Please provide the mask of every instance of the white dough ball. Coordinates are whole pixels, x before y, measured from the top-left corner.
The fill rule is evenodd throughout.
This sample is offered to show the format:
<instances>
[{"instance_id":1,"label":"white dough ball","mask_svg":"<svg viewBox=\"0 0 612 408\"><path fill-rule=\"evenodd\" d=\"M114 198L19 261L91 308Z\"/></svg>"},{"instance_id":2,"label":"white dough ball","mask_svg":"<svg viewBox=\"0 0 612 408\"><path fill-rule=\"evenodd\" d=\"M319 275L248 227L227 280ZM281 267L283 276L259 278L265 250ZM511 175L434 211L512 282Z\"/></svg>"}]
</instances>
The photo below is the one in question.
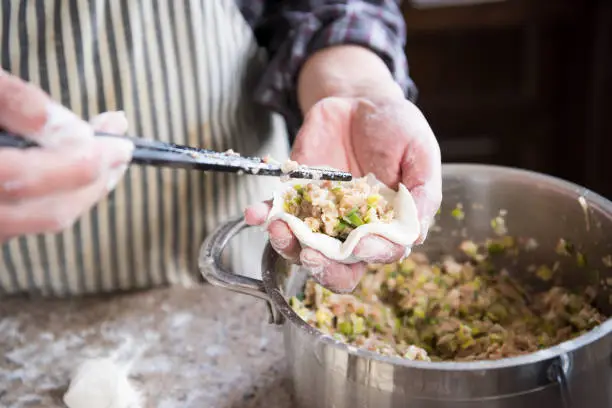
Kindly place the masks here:
<instances>
[{"instance_id":1,"label":"white dough ball","mask_svg":"<svg viewBox=\"0 0 612 408\"><path fill-rule=\"evenodd\" d=\"M68 390L64 396L64 403L70 408L142 408L142 395L131 385L128 375L129 366L117 364L112 358L99 358L87 360L80 364L75 371Z\"/></svg>"}]
</instances>

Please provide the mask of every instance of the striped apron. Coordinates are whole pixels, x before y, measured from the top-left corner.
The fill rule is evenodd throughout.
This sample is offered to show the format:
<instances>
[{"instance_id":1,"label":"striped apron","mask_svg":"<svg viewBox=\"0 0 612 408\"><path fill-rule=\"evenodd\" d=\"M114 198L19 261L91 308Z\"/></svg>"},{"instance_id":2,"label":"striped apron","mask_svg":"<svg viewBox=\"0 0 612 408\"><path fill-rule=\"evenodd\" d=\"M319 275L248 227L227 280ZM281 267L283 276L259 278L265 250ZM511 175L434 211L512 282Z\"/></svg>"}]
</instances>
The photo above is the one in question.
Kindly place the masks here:
<instances>
[{"instance_id":1,"label":"striped apron","mask_svg":"<svg viewBox=\"0 0 612 408\"><path fill-rule=\"evenodd\" d=\"M124 110L130 123L130 134L222 151L230 149L249 155L270 155L281 160L288 157L288 140L283 120L251 102L252 92L266 65L266 56L257 46L251 30L233 0L3 0L0 15L1 64L5 70L38 85L78 115L88 119L103 111ZM201 279L197 267L198 250L206 234L223 221L240 213L246 205L270 197L280 181L272 178L206 173L133 166L114 192L65 233L29 236L15 239L3 245L0 257L0 294L25 293L64 296L149 288L169 284L191 285ZM241 235L232 246L228 262L236 272L249 276L257 276L265 237L262 231L250 231Z\"/></svg>"}]
</instances>

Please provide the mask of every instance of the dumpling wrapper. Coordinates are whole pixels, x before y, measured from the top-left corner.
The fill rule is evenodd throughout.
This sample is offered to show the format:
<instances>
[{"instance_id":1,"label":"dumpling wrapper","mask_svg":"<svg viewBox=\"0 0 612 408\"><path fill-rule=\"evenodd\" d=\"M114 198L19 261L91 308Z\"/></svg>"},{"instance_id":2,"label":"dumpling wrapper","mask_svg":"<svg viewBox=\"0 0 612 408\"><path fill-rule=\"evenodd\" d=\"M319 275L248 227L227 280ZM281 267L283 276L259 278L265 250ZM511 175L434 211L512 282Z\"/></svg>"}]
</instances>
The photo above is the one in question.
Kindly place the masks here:
<instances>
[{"instance_id":1,"label":"dumpling wrapper","mask_svg":"<svg viewBox=\"0 0 612 408\"><path fill-rule=\"evenodd\" d=\"M352 254L359 241L365 236L371 234L377 235L397 244L406 247L406 255L410 254L412 244L416 241L420 233L420 225L418 221L417 209L411 194L403 184L399 185L398 191L389 188L375 178L372 174L368 174L365 178L369 185L379 185L379 194L385 198L387 202L392 203L394 211L394 219L389 223L368 223L360 226L351 231L344 242L338 239L322 233L314 232L300 219L284 210L284 194L296 184L304 184L304 181L292 180L285 183L283 190L274 194L272 207L264 226L267 227L272 221L281 220L287 224L302 246L317 250L329 259L343 263L350 264L360 262ZM309 183L321 183L323 181L309 180Z\"/></svg>"}]
</instances>

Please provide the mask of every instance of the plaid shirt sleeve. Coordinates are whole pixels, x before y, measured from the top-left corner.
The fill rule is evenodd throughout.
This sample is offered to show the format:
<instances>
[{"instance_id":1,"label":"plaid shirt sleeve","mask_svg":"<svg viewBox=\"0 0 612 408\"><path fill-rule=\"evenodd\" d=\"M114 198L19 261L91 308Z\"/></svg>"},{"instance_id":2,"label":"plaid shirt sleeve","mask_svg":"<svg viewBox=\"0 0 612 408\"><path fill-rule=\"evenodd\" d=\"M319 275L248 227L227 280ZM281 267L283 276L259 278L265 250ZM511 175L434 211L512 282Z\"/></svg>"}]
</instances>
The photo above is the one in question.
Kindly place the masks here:
<instances>
[{"instance_id":1,"label":"plaid shirt sleeve","mask_svg":"<svg viewBox=\"0 0 612 408\"><path fill-rule=\"evenodd\" d=\"M405 25L399 5L401 0L274 0L245 0L241 8L246 20L251 26L260 45L267 49L270 59L269 65L260 82L255 95L256 102L260 103L283 115L293 132L301 125L302 116L297 103L296 91L297 75L302 65L308 57L317 51L326 47L342 44L352 44L364 46L375 52L384 60L395 79L401 85L408 99L415 100L417 91L408 74L408 68L404 50L406 33Z\"/></svg>"}]
</instances>

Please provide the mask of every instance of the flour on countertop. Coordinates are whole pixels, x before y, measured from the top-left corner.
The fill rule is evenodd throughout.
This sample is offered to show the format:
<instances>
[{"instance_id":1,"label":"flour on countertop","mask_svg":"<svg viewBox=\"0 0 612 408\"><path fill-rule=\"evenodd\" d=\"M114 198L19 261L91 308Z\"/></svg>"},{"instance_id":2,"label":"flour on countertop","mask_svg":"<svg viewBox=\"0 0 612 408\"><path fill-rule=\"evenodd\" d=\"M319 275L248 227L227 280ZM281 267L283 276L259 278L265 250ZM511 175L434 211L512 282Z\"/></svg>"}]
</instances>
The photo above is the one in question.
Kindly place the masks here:
<instances>
[{"instance_id":1,"label":"flour on countertop","mask_svg":"<svg viewBox=\"0 0 612 408\"><path fill-rule=\"evenodd\" d=\"M55 300L1 299L0 307L0 407L21 408L67 408L62 399L68 388L73 371L83 359L116 357L123 361L134 359L130 372L134 387L142 391L145 402L142 408L258 407L283 408L292 406L286 375L286 365L281 335L275 326L268 324L265 304L256 299L206 286L191 289L173 288L94 299Z\"/></svg>"}]
</instances>

